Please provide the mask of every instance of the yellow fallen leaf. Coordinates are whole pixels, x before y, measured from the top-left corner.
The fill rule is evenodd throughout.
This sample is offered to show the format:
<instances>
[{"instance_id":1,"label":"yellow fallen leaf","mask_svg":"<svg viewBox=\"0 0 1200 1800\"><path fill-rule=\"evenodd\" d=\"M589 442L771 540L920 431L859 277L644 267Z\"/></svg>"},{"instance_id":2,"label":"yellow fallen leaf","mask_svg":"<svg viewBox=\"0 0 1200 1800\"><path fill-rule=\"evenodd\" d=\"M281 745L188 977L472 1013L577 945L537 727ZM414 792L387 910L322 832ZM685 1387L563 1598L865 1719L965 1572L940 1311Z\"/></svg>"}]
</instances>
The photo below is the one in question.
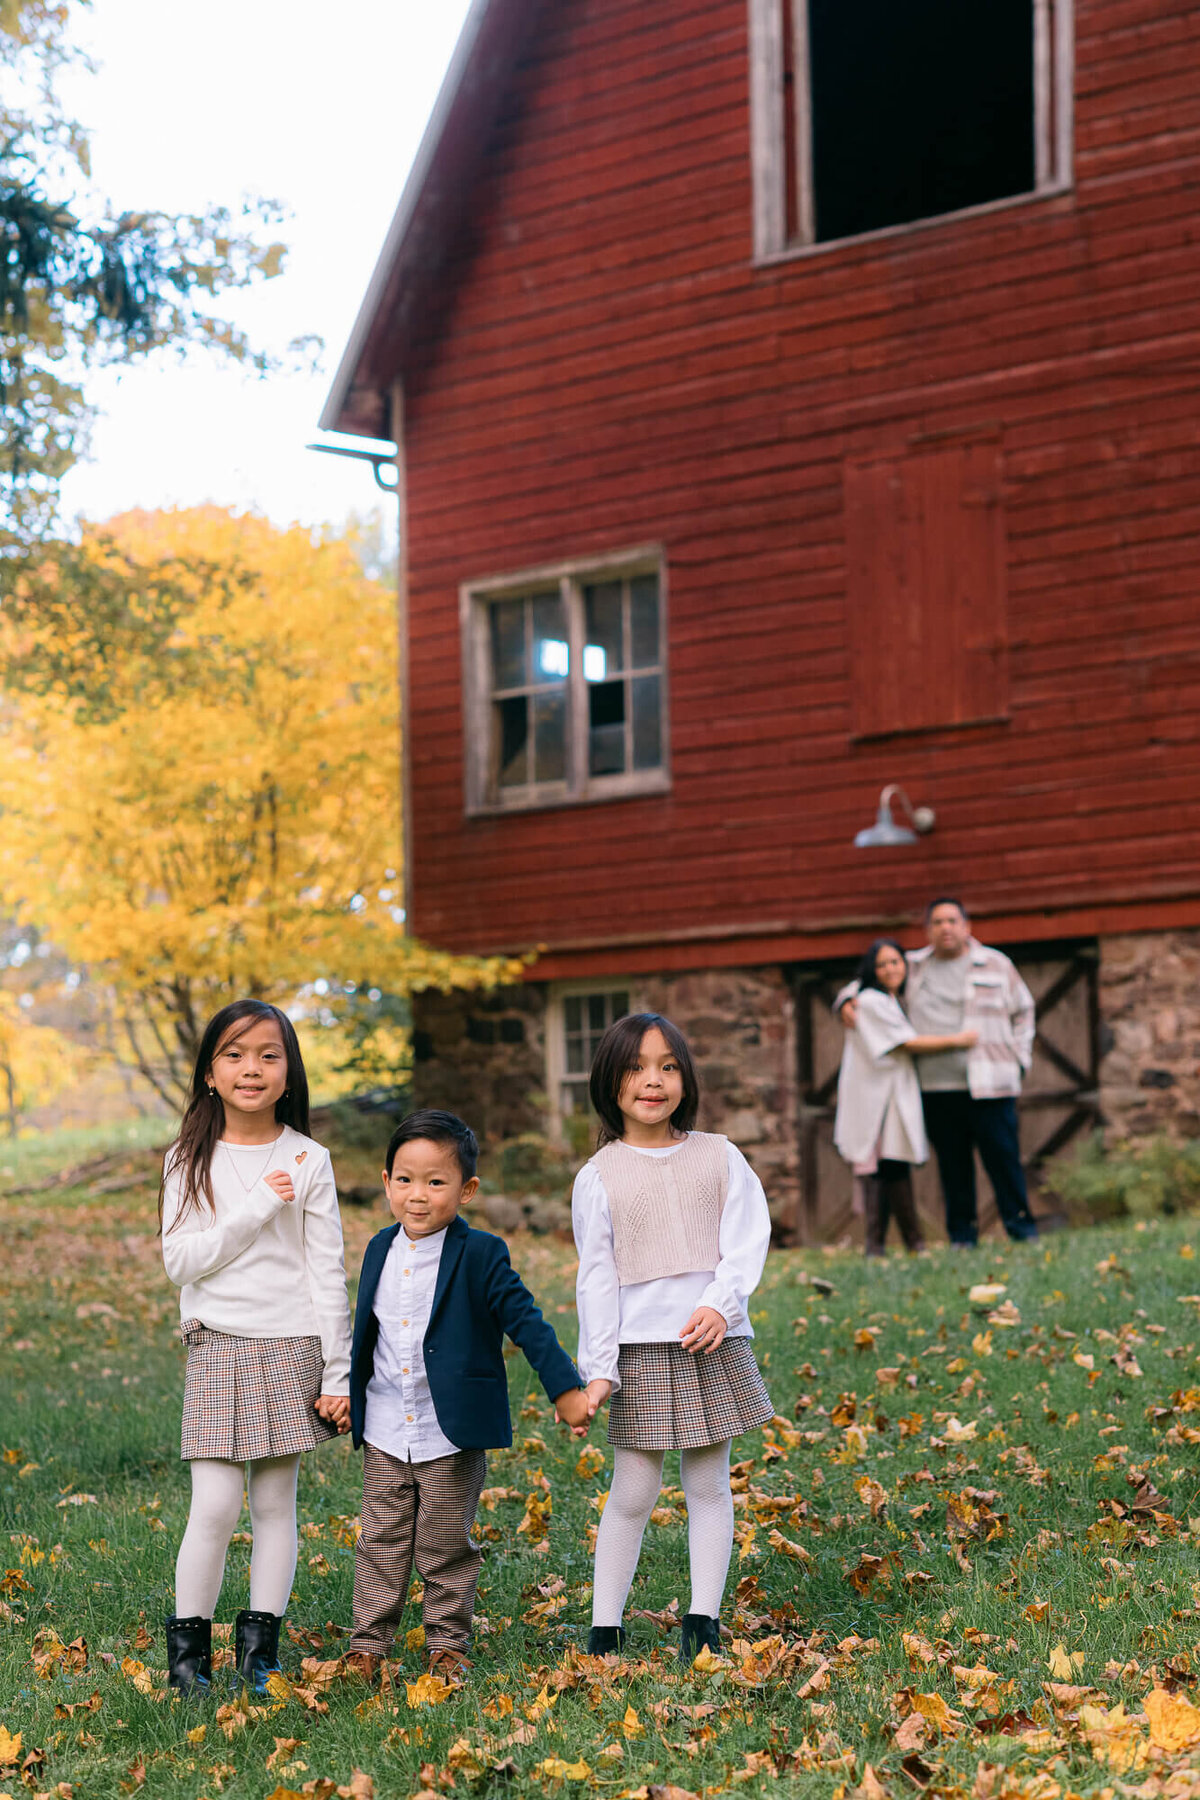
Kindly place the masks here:
<instances>
[{"instance_id":1,"label":"yellow fallen leaf","mask_svg":"<svg viewBox=\"0 0 1200 1800\"><path fill-rule=\"evenodd\" d=\"M1023 1609L1023 1617L1031 1623L1042 1623L1050 1616L1050 1603L1035 1596L1035 1598Z\"/></svg>"},{"instance_id":2,"label":"yellow fallen leaf","mask_svg":"<svg viewBox=\"0 0 1200 1800\"><path fill-rule=\"evenodd\" d=\"M870 1762L865 1764L861 1783L850 1791L855 1800L887 1800L888 1791L879 1780Z\"/></svg>"},{"instance_id":3,"label":"yellow fallen leaf","mask_svg":"<svg viewBox=\"0 0 1200 1800\"><path fill-rule=\"evenodd\" d=\"M434 1675L427 1673L421 1675L416 1681L405 1683L408 1704L410 1708L426 1705L441 1705L454 1691L452 1686Z\"/></svg>"},{"instance_id":4,"label":"yellow fallen leaf","mask_svg":"<svg viewBox=\"0 0 1200 1800\"><path fill-rule=\"evenodd\" d=\"M425 1633L424 1626L420 1625L412 1628L406 1633L405 1640L406 1651L414 1652L423 1648L425 1644Z\"/></svg>"},{"instance_id":5,"label":"yellow fallen leaf","mask_svg":"<svg viewBox=\"0 0 1200 1800\"><path fill-rule=\"evenodd\" d=\"M993 1332L989 1329L986 1333L982 1332L976 1333L972 1340L972 1348L976 1355L982 1357L990 1357L993 1353Z\"/></svg>"},{"instance_id":6,"label":"yellow fallen leaf","mask_svg":"<svg viewBox=\"0 0 1200 1800\"><path fill-rule=\"evenodd\" d=\"M628 1705L621 1723L621 1729L625 1738L631 1740L645 1736L645 1728L632 1705Z\"/></svg>"},{"instance_id":7,"label":"yellow fallen leaf","mask_svg":"<svg viewBox=\"0 0 1200 1800\"><path fill-rule=\"evenodd\" d=\"M768 1544L779 1554L791 1559L806 1563L813 1562L810 1553L801 1545L785 1536L774 1527L768 1534Z\"/></svg>"},{"instance_id":8,"label":"yellow fallen leaf","mask_svg":"<svg viewBox=\"0 0 1200 1800\"><path fill-rule=\"evenodd\" d=\"M693 1669L705 1672L725 1666L725 1659L713 1653L708 1645L704 1645L693 1660L692 1665Z\"/></svg>"},{"instance_id":9,"label":"yellow fallen leaf","mask_svg":"<svg viewBox=\"0 0 1200 1800\"><path fill-rule=\"evenodd\" d=\"M992 1306L1007 1292L1007 1285L1003 1283L983 1283L972 1286L968 1292L968 1298L971 1304L978 1306Z\"/></svg>"},{"instance_id":10,"label":"yellow fallen leaf","mask_svg":"<svg viewBox=\"0 0 1200 1800\"><path fill-rule=\"evenodd\" d=\"M1094 1355L1080 1351L1073 1352L1072 1360L1076 1365L1090 1372L1094 1367Z\"/></svg>"},{"instance_id":11,"label":"yellow fallen leaf","mask_svg":"<svg viewBox=\"0 0 1200 1800\"><path fill-rule=\"evenodd\" d=\"M1166 1690L1154 1688L1146 1698L1143 1706L1150 1724L1151 1742L1169 1752L1181 1750L1194 1744L1200 1737L1200 1710L1184 1699L1170 1694Z\"/></svg>"},{"instance_id":12,"label":"yellow fallen leaf","mask_svg":"<svg viewBox=\"0 0 1200 1800\"><path fill-rule=\"evenodd\" d=\"M941 1734L952 1735L956 1731L961 1715L956 1715L942 1696L935 1694L914 1693L910 1695L913 1710L918 1713Z\"/></svg>"},{"instance_id":13,"label":"yellow fallen leaf","mask_svg":"<svg viewBox=\"0 0 1200 1800\"><path fill-rule=\"evenodd\" d=\"M575 1466L575 1474L580 1479L589 1479L603 1468L606 1460L604 1452L596 1445L589 1444L581 1451Z\"/></svg>"},{"instance_id":14,"label":"yellow fallen leaf","mask_svg":"<svg viewBox=\"0 0 1200 1800\"><path fill-rule=\"evenodd\" d=\"M154 1691L152 1675L141 1661L127 1656L121 1663L121 1671L140 1693L149 1694Z\"/></svg>"},{"instance_id":15,"label":"yellow fallen leaf","mask_svg":"<svg viewBox=\"0 0 1200 1800\"><path fill-rule=\"evenodd\" d=\"M188 1742L194 1745L199 1745L203 1743L205 1738L207 1729L206 1725L202 1724L193 1728L189 1729L186 1735Z\"/></svg>"},{"instance_id":16,"label":"yellow fallen leaf","mask_svg":"<svg viewBox=\"0 0 1200 1800\"><path fill-rule=\"evenodd\" d=\"M474 1779L486 1773L489 1765L485 1755L479 1752L464 1738L459 1738L451 1745L447 1758L448 1765L452 1770L460 1771L470 1779Z\"/></svg>"},{"instance_id":17,"label":"yellow fallen leaf","mask_svg":"<svg viewBox=\"0 0 1200 1800\"><path fill-rule=\"evenodd\" d=\"M5 1727L0 1726L0 1764L4 1765L15 1764L20 1760L23 1742L23 1736L21 1732L12 1735Z\"/></svg>"},{"instance_id":18,"label":"yellow fallen leaf","mask_svg":"<svg viewBox=\"0 0 1200 1800\"><path fill-rule=\"evenodd\" d=\"M959 1421L956 1417L952 1416L947 1420L942 1434L945 1440L950 1443L959 1443L968 1441L976 1437L978 1427L977 1421L970 1421L965 1424Z\"/></svg>"},{"instance_id":19,"label":"yellow fallen leaf","mask_svg":"<svg viewBox=\"0 0 1200 1800\"><path fill-rule=\"evenodd\" d=\"M591 1773L590 1766L584 1761L570 1764L560 1758L550 1757L535 1765L532 1772L535 1777L551 1780L567 1780L578 1781L588 1779Z\"/></svg>"},{"instance_id":20,"label":"yellow fallen leaf","mask_svg":"<svg viewBox=\"0 0 1200 1800\"><path fill-rule=\"evenodd\" d=\"M1085 1659L1083 1651L1067 1652L1065 1645L1060 1642L1052 1651L1047 1666L1055 1680L1063 1682L1073 1682L1077 1673L1081 1670Z\"/></svg>"}]
</instances>

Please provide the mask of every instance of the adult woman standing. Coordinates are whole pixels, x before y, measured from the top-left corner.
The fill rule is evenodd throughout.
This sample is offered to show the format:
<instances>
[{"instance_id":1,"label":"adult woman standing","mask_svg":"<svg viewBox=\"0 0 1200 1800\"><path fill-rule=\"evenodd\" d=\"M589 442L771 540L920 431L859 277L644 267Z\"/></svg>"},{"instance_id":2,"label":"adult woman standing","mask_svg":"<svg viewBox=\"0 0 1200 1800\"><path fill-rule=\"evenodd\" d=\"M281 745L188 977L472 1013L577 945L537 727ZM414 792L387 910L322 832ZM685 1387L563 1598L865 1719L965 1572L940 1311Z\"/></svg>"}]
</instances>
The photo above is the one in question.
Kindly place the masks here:
<instances>
[{"instance_id":1,"label":"adult woman standing","mask_svg":"<svg viewBox=\"0 0 1200 1800\"><path fill-rule=\"evenodd\" d=\"M979 1035L971 1030L945 1036L918 1036L902 1005L908 971L904 951L895 940L879 939L866 952L858 973L855 1025L846 1035L840 1071L834 1145L851 1166L865 1221L865 1255L882 1257L890 1218L895 1217L907 1250L914 1253L924 1248L913 1195L911 1165L926 1162L928 1154L920 1090L913 1056L972 1047Z\"/></svg>"}]
</instances>

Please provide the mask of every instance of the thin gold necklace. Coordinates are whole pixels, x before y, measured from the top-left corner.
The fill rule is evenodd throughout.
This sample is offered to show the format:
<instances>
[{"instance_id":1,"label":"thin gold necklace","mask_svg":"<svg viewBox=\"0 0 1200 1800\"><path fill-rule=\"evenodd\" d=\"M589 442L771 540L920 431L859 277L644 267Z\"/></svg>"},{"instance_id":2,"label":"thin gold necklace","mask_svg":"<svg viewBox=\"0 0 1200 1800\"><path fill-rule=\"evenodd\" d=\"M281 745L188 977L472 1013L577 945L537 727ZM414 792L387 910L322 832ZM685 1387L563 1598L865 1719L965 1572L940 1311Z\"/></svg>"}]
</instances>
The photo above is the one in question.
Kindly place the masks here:
<instances>
[{"instance_id":1,"label":"thin gold necklace","mask_svg":"<svg viewBox=\"0 0 1200 1800\"><path fill-rule=\"evenodd\" d=\"M226 1150L230 1166L244 1192L248 1195L264 1176L269 1168L279 1141L279 1137L271 1142L266 1160L250 1182L246 1182L238 1165L238 1161L233 1152L233 1147L224 1140L220 1140L221 1147Z\"/></svg>"}]
</instances>

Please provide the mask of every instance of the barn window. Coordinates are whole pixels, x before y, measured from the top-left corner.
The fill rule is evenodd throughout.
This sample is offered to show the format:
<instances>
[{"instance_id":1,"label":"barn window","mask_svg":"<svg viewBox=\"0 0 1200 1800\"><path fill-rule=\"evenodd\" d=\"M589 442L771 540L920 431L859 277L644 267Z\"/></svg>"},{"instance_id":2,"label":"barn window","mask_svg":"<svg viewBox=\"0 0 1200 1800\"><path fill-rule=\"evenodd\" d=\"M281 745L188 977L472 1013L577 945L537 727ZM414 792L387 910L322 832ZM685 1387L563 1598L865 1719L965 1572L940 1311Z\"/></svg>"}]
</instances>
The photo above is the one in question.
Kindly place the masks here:
<instances>
[{"instance_id":1,"label":"barn window","mask_svg":"<svg viewBox=\"0 0 1200 1800\"><path fill-rule=\"evenodd\" d=\"M851 657L852 735L861 738L1001 721L1008 710L1008 641L1006 591L1006 543L1000 446L994 439L918 445L904 453L849 461L844 468L847 634Z\"/></svg>"},{"instance_id":2,"label":"barn window","mask_svg":"<svg viewBox=\"0 0 1200 1800\"><path fill-rule=\"evenodd\" d=\"M560 1123L570 1118L585 1119L590 1114L588 1083L592 1059L604 1033L610 1025L630 1011L630 992L627 983L591 983L559 986L551 990L547 1037L547 1082L552 1112Z\"/></svg>"},{"instance_id":3,"label":"barn window","mask_svg":"<svg viewBox=\"0 0 1200 1800\"><path fill-rule=\"evenodd\" d=\"M665 629L661 559L643 554L616 562L571 566L498 583L470 584L463 591L464 692L467 715L467 810L492 811L601 799L662 789L666 783Z\"/></svg>"},{"instance_id":4,"label":"barn window","mask_svg":"<svg viewBox=\"0 0 1200 1800\"><path fill-rule=\"evenodd\" d=\"M1073 0L991 0L975 7L948 0L750 0L752 112L756 255L767 256L906 225L1021 196L1061 191L1070 184L1072 156Z\"/></svg>"}]
</instances>

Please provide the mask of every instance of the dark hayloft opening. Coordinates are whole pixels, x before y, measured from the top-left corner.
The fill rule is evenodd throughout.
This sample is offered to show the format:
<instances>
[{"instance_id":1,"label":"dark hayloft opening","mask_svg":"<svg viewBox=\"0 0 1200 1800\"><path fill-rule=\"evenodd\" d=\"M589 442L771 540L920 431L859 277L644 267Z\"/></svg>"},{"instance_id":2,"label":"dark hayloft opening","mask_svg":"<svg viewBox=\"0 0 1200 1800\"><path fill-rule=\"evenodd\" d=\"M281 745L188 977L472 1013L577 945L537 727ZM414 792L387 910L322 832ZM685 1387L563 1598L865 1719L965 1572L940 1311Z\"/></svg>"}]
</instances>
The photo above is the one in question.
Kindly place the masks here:
<instances>
[{"instance_id":1,"label":"dark hayloft opening","mask_svg":"<svg viewBox=\"0 0 1200 1800\"><path fill-rule=\"evenodd\" d=\"M1030 0L808 0L816 236L823 241L946 213L1034 188L1034 113L1033 20Z\"/></svg>"}]
</instances>

